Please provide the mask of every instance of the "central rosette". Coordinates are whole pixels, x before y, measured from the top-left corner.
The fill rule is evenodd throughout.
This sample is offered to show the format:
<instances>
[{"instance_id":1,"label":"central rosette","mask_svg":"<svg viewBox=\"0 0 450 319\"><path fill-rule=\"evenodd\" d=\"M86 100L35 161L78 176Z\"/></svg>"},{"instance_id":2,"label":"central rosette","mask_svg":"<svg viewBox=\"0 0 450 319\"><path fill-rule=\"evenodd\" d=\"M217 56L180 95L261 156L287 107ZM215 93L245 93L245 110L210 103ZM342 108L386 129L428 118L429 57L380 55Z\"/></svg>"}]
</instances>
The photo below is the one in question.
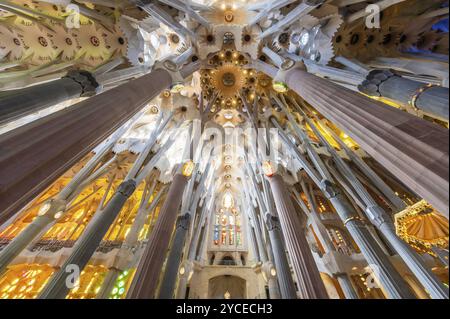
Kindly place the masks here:
<instances>
[{"instance_id":1,"label":"central rosette","mask_svg":"<svg viewBox=\"0 0 450 319\"><path fill-rule=\"evenodd\" d=\"M242 106L241 94L248 99L253 95L257 79L256 72L250 69L244 67L248 63L244 56L237 51L229 49L220 52L209 59L209 68L201 71L201 84L205 100L210 100L217 92L217 98L214 107L225 108L233 108Z\"/></svg>"},{"instance_id":2,"label":"central rosette","mask_svg":"<svg viewBox=\"0 0 450 319\"><path fill-rule=\"evenodd\" d=\"M222 78L222 82L224 86L229 87L234 86L236 82L236 78L234 74L235 73L228 72L224 74L223 74Z\"/></svg>"},{"instance_id":3,"label":"central rosette","mask_svg":"<svg viewBox=\"0 0 450 319\"><path fill-rule=\"evenodd\" d=\"M220 66L215 70L210 70L211 83L216 90L218 91L220 99L225 100L225 103L238 99L240 91L246 86L247 82L247 77L248 71L239 66L232 63L225 63L221 66Z\"/></svg>"}]
</instances>

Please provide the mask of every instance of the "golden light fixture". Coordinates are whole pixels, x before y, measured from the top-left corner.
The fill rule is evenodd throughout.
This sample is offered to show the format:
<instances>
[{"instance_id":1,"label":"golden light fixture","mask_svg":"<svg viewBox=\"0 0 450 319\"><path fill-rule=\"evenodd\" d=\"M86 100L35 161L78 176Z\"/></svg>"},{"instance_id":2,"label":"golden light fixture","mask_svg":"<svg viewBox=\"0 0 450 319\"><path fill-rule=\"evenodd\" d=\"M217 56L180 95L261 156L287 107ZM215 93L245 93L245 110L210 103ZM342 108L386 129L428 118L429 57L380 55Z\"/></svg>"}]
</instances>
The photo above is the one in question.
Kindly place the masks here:
<instances>
[{"instance_id":1,"label":"golden light fixture","mask_svg":"<svg viewBox=\"0 0 450 319\"><path fill-rule=\"evenodd\" d=\"M152 114L157 114L159 112L159 108L157 106L153 105L150 110Z\"/></svg>"},{"instance_id":2,"label":"golden light fixture","mask_svg":"<svg viewBox=\"0 0 450 319\"><path fill-rule=\"evenodd\" d=\"M64 213L64 211L58 211L54 216L55 219L58 219L62 217Z\"/></svg>"},{"instance_id":3,"label":"golden light fixture","mask_svg":"<svg viewBox=\"0 0 450 319\"><path fill-rule=\"evenodd\" d=\"M170 93L176 94L177 93L178 93L185 88L185 87L184 83L178 82L173 84L172 84L170 88Z\"/></svg>"},{"instance_id":4,"label":"golden light fixture","mask_svg":"<svg viewBox=\"0 0 450 319\"><path fill-rule=\"evenodd\" d=\"M284 93L288 91L288 86L283 82L277 81L273 81L272 86L275 91L279 93Z\"/></svg>"},{"instance_id":5,"label":"golden light fixture","mask_svg":"<svg viewBox=\"0 0 450 319\"><path fill-rule=\"evenodd\" d=\"M185 163L184 162L182 169L182 174L187 177L190 177L194 171L195 165L193 161L189 161Z\"/></svg>"},{"instance_id":6,"label":"golden light fixture","mask_svg":"<svg viewBox=\"0 0 450 319\"><path fill-rule=\"evenodd\" d=\"M272 267L270 270L270 273L272 277L276 277L277 273L275 268Z\"/></svg>"},{"instance_id":7,"label":"golden light fixture","mask_svg":"<svg viewBox=\"0 0 450 319\"><path fill-rule=\"evenodd\" d=\"M48 201L44 203L40 208L38 212L38 216L42 216L46 214L49 210L51 207L51 203Z\"/></svg>"},{"instance_id":8,"label":"golden light fixture","mask_svg":"<svg viewBox=\"0 0 450 319\"><path fill-rule=\"evenodd\" d=\"M262 169L265 175L269 177L272 177L276 172L276 170L272 163L269 161L264 161L262 164Z\"/></svg>"}]
</instances>

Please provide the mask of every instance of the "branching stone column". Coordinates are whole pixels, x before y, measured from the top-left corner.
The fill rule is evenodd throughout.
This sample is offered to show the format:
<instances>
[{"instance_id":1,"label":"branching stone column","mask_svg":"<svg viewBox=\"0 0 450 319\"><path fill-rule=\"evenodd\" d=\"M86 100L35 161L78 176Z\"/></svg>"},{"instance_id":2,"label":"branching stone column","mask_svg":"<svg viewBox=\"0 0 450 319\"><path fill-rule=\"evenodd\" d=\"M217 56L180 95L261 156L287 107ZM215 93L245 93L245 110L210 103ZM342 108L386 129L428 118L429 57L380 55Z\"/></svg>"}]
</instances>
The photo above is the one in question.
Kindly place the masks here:
<instances>
[{"instance_id":1,"label":"branching stone column","mask_svg":"<svg viewBox=\"0 0 450 319\"><path fill-rule=\"evenodd\" d=\"M5 123L38 111L65 101L71 99L81 97L87 97L95 95L96 91L99 85L93 75L86 71L71 71L63 78L53 81L21 89L2 92L0 94L0 124Z\"/></svg>"},{"instance_id":2,"label":"branching stone column","mask_svg":"<svg viewBox=\"0 0 450 319\"><path fill-rule=\"evenodd\" d=\"M139 244L139 235L142 228L146 222L149 216L156 208L162 196L165 192L166 187L164 185L150 203L150 207L146 208L149 198L154 194L154 190L158 177L155 177L154 184L143 198L132 226L126 238L116 256L123 256L108 270L100 290L95 299L107 299L110 295L118 277L122 272L130 267L130 263L124 256L131 255ZM121 262L123 257L124 262Z\"/></svg>"},{"instance_id":3,"label":"branching stone column","mask_svg":"<svg viewBox=\"0 0 450 319\"><path fill-rule=\"evenodd\" d=\"M135 191L136 187L148 175L147 168L155 165L166 145L170 144L171 138L167 141L157 154L151 158L145 166L141 169L145 160L149 155L153 147L156 143L158 136L166 126L173 118L174 112L171 112L169 116L161 123L162 117L160 117L154 130L151 134L143 149L138 156L135 162L111 199L106 205L106 207L96 214L86 229L76 243L69 257L65 262L63 266L52 278L49 283L40 296L40 298L54 299L55 298L64 298L67 294L70 288L67 284L67 280L71 274L67 273L70 266L80 271L85 267L99 245L106 233L120 213L125 203ZM106 197L108 192L105 192Z\"/></svg>"},{"instance_id":4,"label":"branching stone column","mask_svg":"<svg viewBox=\"0 0 450 319\"><path fill-rule=\"evenodd\" d=\"M286 188L283 180L280 175L268 176L268 178L274 198L276 207L284 235L295 273L298 279L298 283L301 296L305 299L328 299L328 296L306 239L302 231L303 228L296 214L295 209L290 199L288 190Z\"/></svg>"},{"instance_id":5,"label":"branching stone column","mask_svg":"<svg viewBox=\"0 0 450 319\"><path fill-rule=\"evenodd\" d=\"M359 94L311 74L295 66L279 74L284 78L285 83L318 111L354 139L363 149L388 170L431 204L440 212L448 217L449 195L449 131L437 125Z\"/></svg>"},{"instance_id":6,"label":"branching stone column","mask_svg":"<svg viewBox=\"0 0 450 319\"><path fill-rule=\"evenodd\" d=\"M449 89L444 87L434 85L430 85L404 78L394 72L387 70L373 70L367 75L366 80L357 87L361 92L370 96L381 97L385 97L397 101L401 103L410 105L414 108L446 120L449 120Z\"/></svg>"},{"instance_id":7,"label":"branching stone column","mask_svg":"<svg viewBox=\"0 0 450 319\"><path fill-rule=\"evenodd\" d=\"M340 192L338 188L329 181L324 180L321 188L326 196L335 208L340 218L357 244L377 278L390 298L395 299L416 299L414 295L407 284L403 279L377 243L366 226L356 214L354 210Z\"/></svg>"},{"instance_id":8,"label":"branching stone column","mask_svg":"<svg viewBox=\"0 0 450 319\"><path fill-rule=\"evenodd\" d=\"M366 214L368 218L376 228L378 228L399 255L416 276L421 283L429 292L433 298L448 299L448 290L437 277L429 268L418 254L405 242L397 236L394 223L388 214L381 208L377 202L362 184L353 171L330 144L321 134L313 122L307 119L307 122L315 134L326 148L327 148L338 168L348 181L364 203Z\"/></svg>"},{"instance_id":9,"label":"branching stone column","mask_svg":"<svg viewBox=\"0 0 450 319\"><path fill-rule=\"evenodd\" d=\"M101 241L120 211L124 204L133 193L136 188L136 182L133 180L127 180L120 185L118 190L113 196L104 210L98 214L95 215L93 220L74 246L72 253L64 263L59 271L53 275L51 279L39 296L40 299L64 299L71 288L67 285L67 277L72 274L72 270L74 266L78 268L79 272L86 266Z\"/></svg>"},{"instance_id":10,"label":"branching stone column","mask_svg":"<svg viewBox=\"0 0 450 319\"><path fill-rule=\"evenodd\" d=\"M333 178L329 179L329 174L320 175L312 166L302 153L298 149L296 145L288 138L275 118L270 119L278 130L280 136L298 160L306 172L335 208L337 213L360 249L365 258L390 298L396 299L411 298L415 298L409 287L392 264L366 226L361 220L354 208L340 190L334 183ZM320 160L320 157L315 158Z\"/></svg>"},{"instance_id":11,"label":"branching stone column","mask_svg":"<svg viewBox=\"0 0 450 319\"><path fill-rule=\"evenodd\" d=\"M154 298L158 282L166 255L170 240L176 220L177 214L188 179L189 178L178 172L174 177L170 188L163 206L160 211L157 221L150 235L147 245L139 263L136 273L127 296L128 299L149 299Z\"/></svg>"},{"instance_id":12,"label":"branching stone column","mask_svg":"<svg viewBox=\"0 0 450 319\"><path fill-rule=\"evenodd\" d=\"M45 117L9 132L0 137L0 224L9 219L9 217L44 190L61 175L81 159L91 150L144 107L157 95L164 89L169 87L182 76L188 76L199 68L200 64L191 64L178 71L170 71L161 66L156 68L148 74Z\"/></svg>"}]
</instances>

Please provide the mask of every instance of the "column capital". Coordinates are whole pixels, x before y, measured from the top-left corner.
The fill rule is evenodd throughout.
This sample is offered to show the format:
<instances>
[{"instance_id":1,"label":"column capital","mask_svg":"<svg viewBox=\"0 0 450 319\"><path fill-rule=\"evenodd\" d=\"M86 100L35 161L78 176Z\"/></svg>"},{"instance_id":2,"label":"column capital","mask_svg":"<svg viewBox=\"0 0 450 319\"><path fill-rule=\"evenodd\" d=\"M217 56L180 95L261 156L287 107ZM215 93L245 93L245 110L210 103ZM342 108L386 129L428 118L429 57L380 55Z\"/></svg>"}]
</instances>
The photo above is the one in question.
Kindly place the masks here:
<instances>
[{"instance_id":1,"label":"column capital","mask_svg":"<svg viewBox=\"0 0 450 319\"><path fill-rule=\"evenodd\" d=\"M97 91L97 88L100 86L93 74L87 71L79 70L71 70L63 78L67 78L71 79L76 82L80 85L82 89L82 93L79 95L82 97L90 97L96 95Z\"/></svg>"},{"instance_id":2,"label":"column capital","mask_svg":"<svg viewBox=\"0 0 450 319\"><path fill-rule=\"evenodd\" d=\"M378 70L373 70L368 73L366 77L366 80L361 83L358 87L359 91L370 96L374 96L379 97L383 96L380 91L380 86L389 79L393 77L401 77L392 70L382 69L376 69Z\"/></svg>"},{"instance_id":3,"label":"column capital","mask_svg":"<svg viewBox=\"0 0 450 319\"><path fill-rule=\"evenodd\" d=\"M182 215L178 216L176 224L176 228L181 228L185 230L186 230L189 228L189 224L191 216L188 212Z\"/></svg>"},{"instance_id":4,"label":"column capital","mask_svg":"<svg viewBox=\"0 0 450 319\"><path fill-rule=\"evenodd\" d=\"M321 183L320 187L323 192L328 199L334 198L338 196L341 193L337 185L330 181L330 180L325 179L321 181Z\"/></svg>"},{"instance_id":5,"label":"column capital","mask_svg":"<svg viewBox=\"0 0 450 319\"><path fill-rule=\"evenodd\" d=\"M266 220L266 224L268 229L268 231L272 231L278 229L279 231L280 227L279 219L278 217L273 215L269 215Z\"/></svg>"},{"instance_id":6,"label":"column capital","mask_svg":"<svg viewBox=\"0 0 450 319\"><path fill-rule=\"evenodd\" d=\"M123 182L119 185L117 192L128 198L129 197L132 195L136 188L136 181L131 179Z\"/></svg>"}]
</instances>

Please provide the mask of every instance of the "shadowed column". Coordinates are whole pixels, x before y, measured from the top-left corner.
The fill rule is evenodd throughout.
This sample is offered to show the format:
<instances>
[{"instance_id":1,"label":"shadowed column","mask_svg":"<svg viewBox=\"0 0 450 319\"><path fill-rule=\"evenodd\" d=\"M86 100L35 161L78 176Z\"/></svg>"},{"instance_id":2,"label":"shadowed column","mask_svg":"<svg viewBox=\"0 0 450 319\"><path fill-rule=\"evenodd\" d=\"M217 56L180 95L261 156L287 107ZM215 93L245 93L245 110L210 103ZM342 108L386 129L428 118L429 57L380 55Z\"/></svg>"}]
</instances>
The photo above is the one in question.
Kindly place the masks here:
<instances>
[{"instance_id":1,"label":"shadowed column","mask_svg":"<svg viewBox=\"0 0 450 319\"><path fill-rule=\"evenodd\" d=\"M71 71L63 78L53 81L21 89L0 92L0 124L5 123L30 114L60 103L74 98L91 96L95 94L98 84L93 76L89 72L83 71Z\"/></svg>"},{"instance_id":2,"label":"shadowed column","mask_svg":"<svg viewBox=\"0 0 450 319\"><path fill-rule=\"evenodd\" d=\"M184 190L188 180L186 176L178 173L174 177L165 201L161 209L156 223L151 233L140 261L134 278L127 294L127 299L149 299L154 298L158 282L169 245L176 221Z\"/></svg>"},{"instance_id":3,"label":"shadowed column","mask_svg":"<svg viewBox=\"0 0 450 319\"><path fill-rule=\"evenodd\" d=\"M285 240L291 258L291 262L298 280L299 290L303 299L328 299L328 295L326 291L318 269L304 234L303 233L303 228L296 214L294 206L290 199L288 191L281 176L279 175L274 175L268 178L270 184Z\"/></svg>"},{"instance_id":4,"label":"shadowed column","mask_svg":"<svg viewBox=\"0 0 450 319\"><path fill-rule=\"evenodd\" d=\"M147 104L164 89L169 87L172 83L171 76L167 70L157 69L151 73L101 94L93 97L60 111L18 128L0 136L0 224L4 222L18 210L44 190L62 174L80 160L92 149L122 125Z\"/></svg>"}]
</instances>

